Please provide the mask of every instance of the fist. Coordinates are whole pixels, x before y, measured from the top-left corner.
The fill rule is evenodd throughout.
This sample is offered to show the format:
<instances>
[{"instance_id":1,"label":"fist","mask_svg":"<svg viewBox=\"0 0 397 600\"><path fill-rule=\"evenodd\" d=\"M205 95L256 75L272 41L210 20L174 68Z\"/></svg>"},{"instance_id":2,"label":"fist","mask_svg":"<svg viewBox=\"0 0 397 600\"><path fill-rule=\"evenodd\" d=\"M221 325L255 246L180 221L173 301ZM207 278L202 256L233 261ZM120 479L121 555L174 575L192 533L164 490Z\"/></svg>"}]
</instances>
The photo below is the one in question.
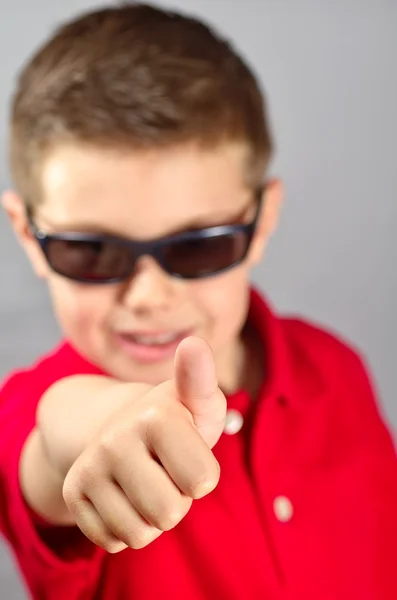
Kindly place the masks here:
<instances>
[{"instance_id":1,"label":"fist","mask_svg":"<svg viewBox=\"0 0 397 600\"><path fill-rule=\"evenodd\" d=\"M210 347L203 339L190 337L181 342L176 354L174 378L155 387L138 384L124 384L109 392L109 404L116 393L127 395L131 400L105 423L88 444L67 473L63 488L64 501L81 531L94 543L112 554L128 547L138 549L146 546L166 531L176 526L188 512L194 500L201 498L211 492L219 482L220 468L211 450L218 440L223 430L226 413L226 400L217 383L214 360Z\"/></svg>"}]
</instances>

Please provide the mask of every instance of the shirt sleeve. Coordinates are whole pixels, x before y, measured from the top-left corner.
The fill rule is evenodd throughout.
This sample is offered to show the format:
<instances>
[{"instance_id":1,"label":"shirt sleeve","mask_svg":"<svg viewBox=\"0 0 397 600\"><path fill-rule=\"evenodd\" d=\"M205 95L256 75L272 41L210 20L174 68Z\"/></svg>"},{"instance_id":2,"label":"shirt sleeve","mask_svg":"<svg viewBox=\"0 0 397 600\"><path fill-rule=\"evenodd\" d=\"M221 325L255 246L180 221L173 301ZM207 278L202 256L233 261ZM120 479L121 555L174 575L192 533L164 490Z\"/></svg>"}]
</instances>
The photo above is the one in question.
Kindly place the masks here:
<instances>
[{"instance_id":1,"label":"shirt sleeve","mask_svg":"<svg viewBox=\"0 0 397 600\"><path fill-rule=\"evenodd\" d=\"M343 357L342 368L345 376L341 378L341 382L352 388L351 402L345 408L353 429L360 438L361 443L370 451L375 451L378 455L387 460L388 467L392 466L391 473L394 479L397 474L397 459L394 438L383 409L373 376L364 358L356 350L348 350Z\"/></svg>"},{"instance_id":2,"label":"shirt sleeve","mask_svg":"<svg viewBox=\"0 0 397 600\"><path fill-rule=\"evenodd\" d=\"M363 531L367 531L368 568L364 579L367 583L368 597L379 598L397 598L397 579L396 575L397 561L397 460L395 444L392 432L384 415L373 378L364 360L354 351L347 360L353 391L352 412L349 423L358 436L357 447L361 449L367 477L367 486L362 491L362 501L368 507L362 525Z\"/></svg>"},{"instance_id":3,"label":"shirt sleeve","mask_svg":"<svg viewBox=\"0 0 397 600\"><path fill-rule=\"evenodd\" d=\"M56 597L60 600L66 599L90 598L99 574L101 550L88 541L78 529L73 527L53 527L40 520L28 507L21 492L19 481L19 462L22 449L29 434L35 426L35 415L38 399L42 394L27 372L10 378L0 391L0 531L10 546L20 570L34 598L45 600ZM31 401L36 395L37 401ZM30 397L25 401L26 394Z\"/></svg>"},{"instance_id":4,"label":"shirt sleeve","mask_svg":"<svg viewBox=\"0 0 397 600\"><path fill-rule=\"evenodd\" d=\"M307 432L316 441L309 445L309 453L314 449L319 467L323 486L316 488L315 478L306 502L312 507L313 520L305 523L302 530L302 540L307 536L307 544L313 548L319 543L319 560L324 555L318 535L329 542L329 553L324 565L319 564L318 572L328 579L326 585L335 590L334 598L349 598L393 600L397 598L397 457L391 428L384 413L373 377L360 351L328 332L294 321L293 339L303 358L299 365L311 365L311 377L314 372L320 389L318 419L313 420ZM313 534L313 523L317 529Z\"/></svg>"}]
</instances>

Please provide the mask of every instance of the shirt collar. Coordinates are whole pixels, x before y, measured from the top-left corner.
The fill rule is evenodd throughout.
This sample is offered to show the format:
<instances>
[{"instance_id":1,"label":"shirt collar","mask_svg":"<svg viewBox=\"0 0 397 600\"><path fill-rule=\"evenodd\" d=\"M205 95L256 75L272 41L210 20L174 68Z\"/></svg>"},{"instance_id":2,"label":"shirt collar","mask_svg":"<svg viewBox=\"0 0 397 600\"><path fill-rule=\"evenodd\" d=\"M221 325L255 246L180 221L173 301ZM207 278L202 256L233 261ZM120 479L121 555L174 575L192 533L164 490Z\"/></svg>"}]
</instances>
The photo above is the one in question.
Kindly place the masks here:
<instances>
[{"instance_id":1,"label":"shirt collar","mask_svg":"<svg viewBox=\"0 0 397 600\"><path fill-rule=\"evenodd\" d=\"M263 378L258 394L257 402L273 399L285 405L290 402L293 397L293 384L289 357L288 346L283 329L282 323L262 296L256 289L252 288L250 294L250 305L247 319L257 334L262 345L264 362L262 366ZM252 404L252 400L246 390L241 389L227 396L228 408L237 410L244 415Z\"/></svg>"},{"instance_id":2,"label":"shirt collar","mask_svg":"<svg viewBox=\"0 0 397 600\"><path fill-rule=\"evenodd\" d=\"M262 343L264 360L263 369L264 377L257 401L269 400L273 399L283 406L298 406L302 401L306 403L310 398L315 397L324 390L324 382L321 378L318 370L299 342L304 336L306 348L306 325L298 319L289 318L280 318L257 289L252 288L250 295L250 306L248 318L257 332Z\"/></svg>"}]
</instances>

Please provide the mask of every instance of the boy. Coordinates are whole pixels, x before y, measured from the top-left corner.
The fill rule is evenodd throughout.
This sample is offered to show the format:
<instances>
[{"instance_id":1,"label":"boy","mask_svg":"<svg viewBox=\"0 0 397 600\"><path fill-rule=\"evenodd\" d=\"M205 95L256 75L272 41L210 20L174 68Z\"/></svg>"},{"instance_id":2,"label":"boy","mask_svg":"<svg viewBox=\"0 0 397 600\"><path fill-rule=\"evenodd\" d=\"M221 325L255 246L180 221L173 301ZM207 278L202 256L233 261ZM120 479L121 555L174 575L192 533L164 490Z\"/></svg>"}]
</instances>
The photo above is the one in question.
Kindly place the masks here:
<instances>
[{"instance_id":1,"label":"boy","mask_svg":"<svg viewBox=\"0 0 397 600\"><path fill-rule=\"evenodd\" d=\"M91 13L63 26L23 70L12 106L11 158L16 191L4 195L5 208L38 276L45 278L66 341L30 368L11 375L2 388L0 410L0 526L14 553L34 599L260 599L397 599L397 462L391 438L379 415L368 378L357 354L330 335L304 322L278 318L249 284L249 271L261 258L276 224L282 196L282 183L266 176L272 143L258 83L232 47L198 21L145 5L129 5Z\"/></svg>"}]
</instances>

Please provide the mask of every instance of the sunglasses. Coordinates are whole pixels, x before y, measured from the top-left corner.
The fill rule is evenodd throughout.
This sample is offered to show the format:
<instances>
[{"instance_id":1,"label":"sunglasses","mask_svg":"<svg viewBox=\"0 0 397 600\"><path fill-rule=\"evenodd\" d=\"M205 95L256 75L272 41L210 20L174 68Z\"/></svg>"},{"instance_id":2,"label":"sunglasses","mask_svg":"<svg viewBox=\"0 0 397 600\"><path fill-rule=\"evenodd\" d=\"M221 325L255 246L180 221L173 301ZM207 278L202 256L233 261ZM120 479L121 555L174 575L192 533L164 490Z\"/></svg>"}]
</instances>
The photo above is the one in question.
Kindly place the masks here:
<instances>
[{"instance_id":1,"label":"sunglasses","mask_svg":"<svg viewBox=\"0 0 397 600\"><path fill-rule=\"evenodd\" d=\"M215 226L171 235L148 241L135 241L115 236L73 232L48 233L35 225L31 215L28 216L31 229L39 244L51 269L62 276L75 281L93 284L100 284L120 282L127 279L132 275L138 259L143 256L150 256L171 276L183 279L197 279L219 274L240 264L246 257L253 237L260 212L263 187L256 194L257 205L254 218L250 223Z\"/></svg>"}]
</instances>

